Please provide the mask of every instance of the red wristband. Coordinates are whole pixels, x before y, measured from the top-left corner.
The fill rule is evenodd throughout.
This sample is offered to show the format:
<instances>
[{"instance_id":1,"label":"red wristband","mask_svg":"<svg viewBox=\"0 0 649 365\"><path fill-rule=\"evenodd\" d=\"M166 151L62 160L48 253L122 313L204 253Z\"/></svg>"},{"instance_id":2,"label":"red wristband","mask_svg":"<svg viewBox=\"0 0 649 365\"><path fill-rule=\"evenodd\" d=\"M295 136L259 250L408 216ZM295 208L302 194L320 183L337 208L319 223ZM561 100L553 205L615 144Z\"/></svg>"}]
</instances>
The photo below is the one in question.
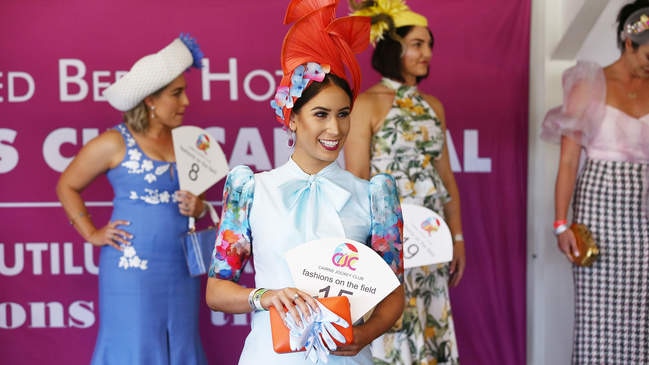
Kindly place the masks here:
<instances>
[{"instance_id":1,"label":"red wristband","mask_svg":"<svg viewBox=\"0 0 649 365\"><path fill-rule=\"evenodd\" d=\"M559 227L563 225L567 225L567 220L563 219L564 220L558 220L554 221L553 227L555 230Z\"/></svg>"}]
</instances>

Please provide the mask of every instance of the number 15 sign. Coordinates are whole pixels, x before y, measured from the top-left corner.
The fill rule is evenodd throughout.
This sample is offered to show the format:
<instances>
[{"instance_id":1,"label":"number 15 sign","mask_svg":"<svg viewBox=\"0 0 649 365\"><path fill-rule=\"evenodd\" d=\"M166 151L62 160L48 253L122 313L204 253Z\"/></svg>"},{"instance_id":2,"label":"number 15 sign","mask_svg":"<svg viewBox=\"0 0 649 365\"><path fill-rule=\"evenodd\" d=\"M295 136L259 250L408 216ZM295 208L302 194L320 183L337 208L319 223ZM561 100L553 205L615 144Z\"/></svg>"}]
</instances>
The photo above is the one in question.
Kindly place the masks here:
<instances>
[{"instance_id":1,"label":"number 15 sign","mask_svg":"<svg viewBox=\"0 0 649 365\"><path fill-rule=\"evenodd\" d=\"M349 297L351 312L351 318L353 323L361 318L396 288L400 283L396 276L385 261L371 248L359 242L343 238L325 238L305 243L288 251L285 255L293 279L296 287L318 297L343 296Z\"/></svg>"}]
</instances>

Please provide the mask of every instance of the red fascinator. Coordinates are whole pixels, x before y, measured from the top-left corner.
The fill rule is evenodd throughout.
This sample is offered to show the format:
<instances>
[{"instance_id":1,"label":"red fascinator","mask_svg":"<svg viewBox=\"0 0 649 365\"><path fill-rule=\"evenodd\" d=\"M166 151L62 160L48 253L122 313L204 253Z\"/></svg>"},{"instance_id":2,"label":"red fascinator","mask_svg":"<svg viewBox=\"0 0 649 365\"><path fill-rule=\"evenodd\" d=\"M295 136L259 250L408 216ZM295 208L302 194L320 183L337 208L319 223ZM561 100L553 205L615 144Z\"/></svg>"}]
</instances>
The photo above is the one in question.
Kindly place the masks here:
<instances>
[{"instance_id":1,"label":"red fascinator","mask_svg":"<svg viewBox=\"0 0 649 365\"><path fill-rule=\"evenodd\" d=\"M359 53L369 46L370 18L363 16L349 16L336 19L335 14L338 0L292 0L289 4L284 20L284 24L294 23L285 36L282 47L281 60L283 76L274 99L271 102L271 106L275 111L277 120L288 127L291 111L294 102L311 81L322 81L326 73L330 72L347 80L350 84L355 98L359 91L361 82L361 73L355 54Z\"/></svg>"}]
</instances>

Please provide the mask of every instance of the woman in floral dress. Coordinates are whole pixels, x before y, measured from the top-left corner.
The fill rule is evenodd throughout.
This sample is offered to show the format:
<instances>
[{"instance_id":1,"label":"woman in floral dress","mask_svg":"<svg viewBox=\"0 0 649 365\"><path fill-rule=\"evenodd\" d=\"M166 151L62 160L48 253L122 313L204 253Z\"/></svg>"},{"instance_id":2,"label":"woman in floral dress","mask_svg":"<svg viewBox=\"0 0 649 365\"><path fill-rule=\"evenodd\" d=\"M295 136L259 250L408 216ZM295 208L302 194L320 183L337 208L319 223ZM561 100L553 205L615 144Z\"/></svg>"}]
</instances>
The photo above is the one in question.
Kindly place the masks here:
<instances>
[{"instance_id":1,"label":"woman in floral dress","mask_svg":"<svg viewBox=\"0 0 649 365\"><path fill-rule=\"evenodd\" d=\"M369 5L360 3L355 14L371 16L375 19L385 19L386 15L390 17L395 28L381 27L381 21L372 21L376 26L371 39L375 46L371 64L384 78L360 95L353 109L349 140L345 147L345 163L347 169L363 179L382 172L391 174L396 180L402 202L424 206L444 217L454 238L453 259L451 263L405 269L406 306L402 320L391 331L374 341L372 348L375 364L458 364L459 360L448 290L449 286L456 286L461 280L465 266L464 240L462 234L459 193L450 165L445 139L446 131L443 106L437 98L419 92L416 85L428 75L433 43L433 38L425 17L411 11L405 4L395 1L374 1Z\"/></svg>"}]
</instances>

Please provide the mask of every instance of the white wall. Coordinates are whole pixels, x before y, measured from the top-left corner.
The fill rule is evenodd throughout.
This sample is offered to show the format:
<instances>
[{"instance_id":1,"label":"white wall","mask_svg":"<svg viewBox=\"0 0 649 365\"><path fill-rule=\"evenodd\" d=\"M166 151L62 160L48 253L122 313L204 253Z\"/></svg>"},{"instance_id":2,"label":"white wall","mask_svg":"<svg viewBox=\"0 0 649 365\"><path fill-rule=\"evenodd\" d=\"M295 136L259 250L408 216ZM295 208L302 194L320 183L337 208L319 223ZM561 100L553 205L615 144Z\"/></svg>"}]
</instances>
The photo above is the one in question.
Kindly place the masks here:
<instances>
[{"instance_id":1,"label":"white wall","mask_svg":"<svg viewBox=\"0 0 649 365\"><path fill-rule=\"evenodd\" d=\"M619 9L628 0L532 0L531 50L530 65L530 97L528 195L528 332L527 364L535 365L557 365L570 364L573 320L573 289L571 268L569 263L558 251L552 230L554 215L553 193L559 153L558 146L542 141L538 137L541 123L546 111L562 102L561 73L578 59L593 60L605 66L620 56L615 41L615 18Z\"/></svg>"}]
</instances>

